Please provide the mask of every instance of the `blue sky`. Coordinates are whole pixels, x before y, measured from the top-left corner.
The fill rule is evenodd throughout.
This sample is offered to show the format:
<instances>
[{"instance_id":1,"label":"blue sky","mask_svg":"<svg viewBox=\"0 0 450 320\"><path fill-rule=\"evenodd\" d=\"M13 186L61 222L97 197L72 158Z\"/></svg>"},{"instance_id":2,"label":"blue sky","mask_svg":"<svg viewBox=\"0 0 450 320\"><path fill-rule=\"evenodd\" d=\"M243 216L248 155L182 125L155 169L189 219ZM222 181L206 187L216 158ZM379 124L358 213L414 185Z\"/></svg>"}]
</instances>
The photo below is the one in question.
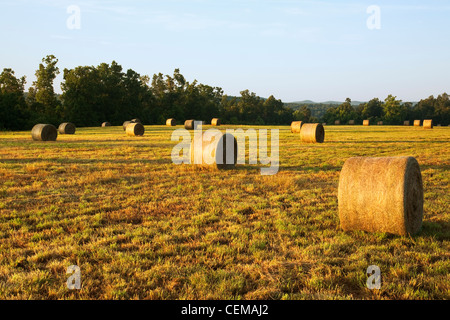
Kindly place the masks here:
<instances>
[{"instance_id":1,"label":"blue sky","mask_svg":"<svg viewBox=\"0 0 450 320\"><path fill-rule=\"evenodd\" d=\"M35 79L34 73L43 57L53 53L59 60L60 75L55 83L55 91L61 92L62 69L85 65L94 65L115 60L126 69L131 68L141 74L151 75L155 73L172 74L176 67L189 81L196 79L202 83L223 88L226 94L237 95L246 88L262 97L272 95L286 102L309 99L314 101L343 100L349 96L352 100L365 101L375 97L383 99L392 94L405 101L413 101L450 91L450 1L377 1L347 1L194 0L108 1L0 0L0 31L1 37L0 68L12 67L18 76L27 75L27 88ZM373 4L380 8L380 29L369 30L366 22L371 16L366 9ZM66 11L71 4L80 7L80 29L69 29L66 23L71 14Z\"/></svg>"}]
</instances>

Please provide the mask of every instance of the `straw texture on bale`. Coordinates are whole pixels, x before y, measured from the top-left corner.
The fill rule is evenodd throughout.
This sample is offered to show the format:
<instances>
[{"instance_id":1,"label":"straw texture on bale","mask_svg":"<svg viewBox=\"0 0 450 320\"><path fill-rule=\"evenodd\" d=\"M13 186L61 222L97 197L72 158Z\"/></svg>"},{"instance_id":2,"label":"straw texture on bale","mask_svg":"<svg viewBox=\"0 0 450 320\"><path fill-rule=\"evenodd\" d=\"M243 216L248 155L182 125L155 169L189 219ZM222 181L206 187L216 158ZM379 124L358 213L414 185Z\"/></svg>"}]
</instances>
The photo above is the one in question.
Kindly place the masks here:
<instances>
[{"instance_id":1,"label":"straw texture on bale","mask_svg":"<svg viewBox=\"0 0 450 320\"><path fill-rule=\"evenodd\" d=\"M404 121L404 126L410 126L410 121Z\"/></svg>"},{"instance_id":2,"label":"straw texture on bale","mask_svg":"<svg viewBox=\"0 0 450 320\"><path fill-rule=\"evenodd\" d=\"M311 143L323 143L324 141L325 133L323 125L319 123L315 123L317 124L303 124L301 128L300 135L300 139L302 142Z\"/></svg>"},{"instance_id":3,"label":"straw texture on bale","mask_svg":"<svg viewBox=\"0 0 450 320\"><path fill-rule=\"evenodd\" d=\"M145 130L144 126L140 123L131 123L127 125L126 130L126 134L129 136L143 136L145 132Z\"/></svg>"},{"instance_id":4,"label":"straw texture on bale","mask_svg":"<svg viewBox=\"0 0 450 320\"><path fill-rule=\"evenodd\" d=\"M69 122L65 123L61 123L58 128L59 135L60 134L75 134L76 128L74 124Z\"/></svg>"},{"instance_id":5,"label":"straw texture on bale","mask_svg":"<svg viewBox=\"0 0 450 320\"><path fill-rule=\"evenodd\" d=\"M214 165L218 169L234 169L237 163L238 149L237 141L234 135L228 133L224 134L223 133L207 141L203 141L203 136L199 136L202 140L202 147L199 151L196 147L195 138L192 141L190 150L190 154L191 164L206 165ZM232 161L227 160L227 155L228 151L229 153L233 152L233 157ZM213 164L208 164L206 160L210 157L215 160ZM201 163L196 163L196 159L199 159ZM232 145L228 145L231 141Z\"/></svg>"},{"instance_id":6,"label":"straw texture on bale","mask_svg":"<svg viewBox=\"0 0 450 320\"><path fill-rule=\"evenodd\" d=\"M123 124L123 129L125 132L128 125L129 124L133 122L130 121L125 121Z\"/></svg>"},{"instance_id":7,"label":"straw texture on bale","mask_svg":"<svg viewBox=\"0 0 450 320\"><path fill-rule=\"evenodd\" d=\"M108 122L104 122L103 124L102 122L102 127L108 127L112 125Z\"/></svg>"},{"instance_id":8,"label":"straw texture on bale","mask_svg":"<svg viewBox=\"0 0 450 320\"><path fill-rule=\"evenodd\" d=\"M340 125L340 120L336 120L335 123L335 125Z\"/></svg>"},{"instance_id":9,"label":"straw texture on bale","mask_svg":"<svg viewBox=\"0 0 450 320\"><path fill-rule=\"evenodd\" d=\"M186 130L192 130L196 129L194 127L194 122L197 120L186 120L184 125Z\"/></svg>"},{"instance_id":10,"label":"straw texture on bale","mask_svg":"<svg viewBox=\"0 0 450 320\"><path fill-rule=\"evenodd\" d=\"M349 125L354 125L355 124L355 120L349 120Z\"/></svg>"},{"instance_id":11,"label":"straw texture on bale","mask_svg":"<svg viewBox=\"0 0 450 320\"><path fill-rule=\"evenodd\" d=\"M424 120L423 123L423 128L426 129L432 129L433 127L433 121L431 120Z\"/></svg>"},{"instance_id":12,"label":"straw texture on bale","mask_svg":"<svg viewBox=\"0 0 450 320\"><path fill-rule=\"evenodd\" d=\"M166 122L166 126L176 126L176 120L173 118L169 118L171 119L167 119Z\"/></svg>"},{"instance_id":13,"label":"straw texture on bale","mask_svg":"<svg viewBox=\"0 0 450 320\"><path fill-rule=\"evenodd\" d=\"M302 125L303 125L303 122L301 121L295 121L291 123L291 132L294 133L300 133Z\"/></svg>"},{"instance_id":14,"label":"straw texture on bale","mask_svg":"<svg viewBox=\"0 0 450 320\"><path fill-rule=\"evenodd\" d=\"M382 232L400 235L414 234L418 232L422 226L423 212L423 191L422 178L419 165L416 159L412 157L387 157L383 158L355 157L347 160L344 165L340 174L338 192L338 201L340 225L344 231L360 230L370 232Z\"/></svg>"},{"instance_id":15,"label":"straw texture on bale","mask_svg":"<svg viewBox=\"0 0 450 320\"><path fill-rule=\"evenodd\" d=\"M414 126L419 126L420 128L421 124L421 120L414 120Z\"/></svg>"},{"instance_id":16,"label":"straw texture on bale","mask_svg":"<svg viewBox=\"0 0 450 320\"><path fill-rule=\"evenodd\" d=\"M214 126L220 126L221 124L221 122L219 118L213 118L211 121L211 125Z\"/></svg>"},{"instance_id":17,"label":"straw texture on bale","mask_svg":"<svg viewBox=\"0 0 450 320\"><path fill-rule=\"evenodd\" d=\"M56 127L50 124L38 124L33 127L31 132L32 138L35 141L56 141L58 134Z\"/></svg>"}]
</instances>

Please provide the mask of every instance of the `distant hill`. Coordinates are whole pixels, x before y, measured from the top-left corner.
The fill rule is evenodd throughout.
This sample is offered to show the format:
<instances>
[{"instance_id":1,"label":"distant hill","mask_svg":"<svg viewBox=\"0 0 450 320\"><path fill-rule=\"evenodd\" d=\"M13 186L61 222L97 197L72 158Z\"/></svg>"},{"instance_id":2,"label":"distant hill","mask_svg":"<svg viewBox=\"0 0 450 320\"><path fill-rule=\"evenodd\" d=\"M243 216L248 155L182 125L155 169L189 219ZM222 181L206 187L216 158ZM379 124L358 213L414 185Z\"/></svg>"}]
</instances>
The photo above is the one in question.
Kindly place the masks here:
<instances>
[{"instance_id":1,"label":"distant hill","mask_svg":"<svg viewBox=\"0 0 450 320\"><path fill-rule=\"evenodd\" d=\"M302 100L304 101L299 101L289 102L285 104L295 105L297 104L304 105L318 104L327 105L339 105L343 103L343 101L333 101L317 102L310 100ZM356 106L361 104L366 102L356 101L352 101L352 105Z\"/></svg>"}]
</instances>

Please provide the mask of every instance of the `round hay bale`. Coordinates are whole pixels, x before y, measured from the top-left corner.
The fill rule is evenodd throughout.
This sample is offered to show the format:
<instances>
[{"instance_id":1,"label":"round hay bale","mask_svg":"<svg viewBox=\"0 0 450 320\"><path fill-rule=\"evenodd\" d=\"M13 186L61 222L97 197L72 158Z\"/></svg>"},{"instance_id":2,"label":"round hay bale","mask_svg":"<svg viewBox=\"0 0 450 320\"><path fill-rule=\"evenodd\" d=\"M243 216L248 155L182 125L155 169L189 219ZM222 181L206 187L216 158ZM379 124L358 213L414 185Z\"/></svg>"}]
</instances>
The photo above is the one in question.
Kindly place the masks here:
<instances>
[{"instance_id":1,"label":"round hay bale","mask_svg":"<svg viewBox=\"0 0 450 320\"><path fill-rule=\"evenodd\" d=\"M186 120L184 124L185 129L188 130L192 130L196 129L194 127L194 122L197 120Z\"/></svg>"},{"instance_id":2,"label":"round hay bale","mask_svg":"<svg viewBox=\"0 0 450 320\"><path fill-rule=\"evenodd\" d=\"M349 120L349 125L355 125L355 120Z\"/></svg>"},{"instance_id":3,"label":"round hay bale","mask_svg":"<svg viewBox=\"0 0 450 320\"><path fill-rule=\"evenodd\" d=\"M36 124L32 129L31 133L33 141L56 141L58 134L56 127L50 124Z\"/></svg>"},{"instance_id":4,"label":"round hay bale","mask_svg":"<svg viewBox=\"0 0 450 320\"><path fill-rule=\"evenodd\" d=\"M136 118L134 119L133 120L132 118L131 123L143 123L139 120L141 119Z\"/></svg>"},{"instance_id":5,"label":"round hay bale","mask_svg":"<svg viewBox=\"0 0 450 320\"><path fill-rule=\"evenodd\" d=\"M166 122L166 126L176 126L176 120L173 118L169 118L171 119L167 119Z\"/></svg>"},{"instance_id":6,"label":"round hay bale","mask_svg":"<svg viewBox=\"0 0 450 320\"><path fill-rule=\"evenodd\" d=\"M363 120L363 126L369 126L370 124L369 120Z\"/></svg>"},{"instance_id":7,"label":"round hay bale","mask_svg":"<svg viewBox=\"0 0 450 320\"><path fill-rule=\"evenodd\" d=\"M196 146L195 139L192 140L190 151L191 164L204 165L208 166L213 164L218 169L234 169L237 163L238 149L237 139L232 134L226 133L227 134L220 133L209 141L203 141L203 135L198 138L202 138L202 148L197 150ZM227 160L227 154L233 152L233 158ZM208 163L208 158L213 159L213 163ZM199 159L201 163L196 163ZM228 145L231 141L232 145Z\"/></svg>"},{"instance_id":8,"label":"round hay bale","mask_svg":"<svg viewBox=\"0 0 450 320\"><path fill-rule=\"evenodd\" d=\"M144 126L140 123L129 123L126 128L126 134L129 136L143 136L145 132L145 130Z\"/></svg>"},{"instance_id":9,"label":"round hay bale","mask_svg":"<svg viewBox=\"0 0 450 320\"><path fill-rule=\"evenodd\" d=\"M108 122L104 122L104 124L103 122L101 126L104 127L108 127L112 125Z\"/></svg>"},{"instance_id":10,"label":"round hay bale","mask_svg":"<svg viewBox=\"0 0 450 320\"><path fill-rule=\"evenodd\" d=\"M340 125L340 120L336 120L335 123L335 125Z\"/></svg>"},{"instance_id":11,"label":"round hay bale","mask_svg":"<svg viewBox=\"0 0 450 320\"><path fill-rule=\"evenodd\" d=\"M410 121L404 121L404 126L410 126Z\"/></svg>"},{"instance_id":12,"label":"round hay bale","mask_svg":"<svg viewBox=\"0 0 450 320\"><path fill-rule=\"evenodd\" d=\"M65 123L61 123L58 128L58 132L61 134L75 134L76 128L74 124L69 122Z\"/></svg>"},{"instance_id":13,"label":"round hay bale","mask_svg":"<svg viewBox=\"0 0 450 320\"><path fill-rule=\"evenodd\" d=\"M300 133L302 125L303 125L303 122L301 121L295 121L291 123L291 132L294 133Z\"/></svg>"},{"instance_id":14,"label":"round hay bale","mask_svg":"<svg viewBox=\"0 0 450 320\"><path fill-rule=\"evenodd\" d=\"M302 142L313 143L323 143L324 141L325 133L323 125L319 123L315 123L317 124L303 124L301 128L300 134L300 138Z\"/></svg>"},{"instance_id":15,"label":"round hay bale","mask_svg":"<svg viewBox=\"0 0 450 320\"><path fill-rule=\"evenodd\" d=\"M421 120L414 120L414 126L416 126L420 127L421 125Z\"/></svg>"},{"instance_id":16,"label":"round hay bale","mask_svg":"<svg viewBox=\"0 0 450 320\"><path fill-rule=\"evenodd\" d=\"M423 128L426 129L432 129L433 127L433 121L431 120L424 120L423 123Z\"/></svg>"},{"instance_id":17,"label":"round hay bale","mask_svg":"<svg viewBox=\"0 0 450 320\"><path fill-rule=\"evenodd\" d=\"M128 125L129 124L133 122L130 121L125 121L123 124L123 129L125 132Z\"/></svg>"},{"instance_id":18,"label":"round hay bale","mask_svg":"<svg viewBox=\"0 0 450 320\"><path fill-rule=\"evenodd\" d=\"M221 124L221 122L219 118L213 118L211 121L211 125L214 126L220 126Z\"/></svg>"},{"instance_id":19,"label":"round hay bale","mask_svg":"<svg viewBox=\"0 0 450 320\"><path fill-rule=\"evenodd\" d=\"M423 189L421 172L417 160L412 157L386 157L382 158L360 157L347 159L340 174L338 192L338 201L340 225L344 231L357 230L372 232L383 232L401 235L414 234L418 232L422 226L423 212Z\"/></svg>"},{"instance_id":20,"label":"round hay bale","mask_svg":"<svg viewBox=\"0 0 450 320\"><path fill-rule=\"evenodd\" d=\"M383 125L383 121L379 121L378 120L377 125Z\"/></svg>"}]
</instances>

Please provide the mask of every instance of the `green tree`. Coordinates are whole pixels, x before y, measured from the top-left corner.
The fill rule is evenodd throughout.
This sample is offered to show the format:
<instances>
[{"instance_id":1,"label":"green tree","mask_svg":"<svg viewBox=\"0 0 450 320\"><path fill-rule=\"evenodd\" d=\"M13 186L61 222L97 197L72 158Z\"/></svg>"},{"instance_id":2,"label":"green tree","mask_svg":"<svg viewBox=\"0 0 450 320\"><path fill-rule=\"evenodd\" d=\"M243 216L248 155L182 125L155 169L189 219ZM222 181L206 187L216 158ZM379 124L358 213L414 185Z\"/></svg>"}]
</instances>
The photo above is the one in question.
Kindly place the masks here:
<instances>
[{"instance_id":1,"label":"green tree","mask_svg":"<svg viewBox=\"0 0 450 320\"><path fill-rule=\"evenodd\" d=\"M0 129L18 130L28 126L29 115L26 109L26 102L24 96L24 86L26 82L25 76L18 78L15 76L15 72L9 68L4 68L2 73L0 75Z\"/></svg>"},{"instance_id":2,"label":"green tree","mask_svg":"<svg viewBox=\"0 0 450 320\"><path fill-rule=\"evenodd\" d=\"M310 122L311 116L311 111L306 105L302 105L298 110L294 111L293 116L296 121L302 121L307 123Z\"/></svg>"},{"instance_id":3,"label":"green tree","mask_svg":"<svg viewBox=\"0 0 450 320\"><path fill-rule=\"evenodd\" d=\"M59 73L59 68L57 67L58 59L53 55L47 55L39 65L39 67L35 74L37 79L33 83L35 95L35 100L38 104L35 108L37 112L38 112L46 118L48 122L56 122L60 115L60 105L54 91L53 84L56 77Z\"/></svg>"},{"instance_id":4,"label":"green tree","mask_svg":"<svg viewBox=\"0 0 450 320\"><path fill-rule=\"evenodd\" d=\"M363 107L361 111L361 116L363 119L367 119L371 122L375 122L381 120L381 119L383 115L383 103L377 98L373 98L368 102L364 104L363 103Z\"/></svg>"},{"instance_id":5,"label":"green tree","mask_svg":"<svg viewBox=\"0 0 450 320\"><path fill-rule=\"evenodd\" d=\"M401 100L397 100L395 95L389 95L385 100L383 107L384 117L384 121L388 124L403 124L403 121L407 118L408 112L407 107L403 104Z\"/></svg>"},{"instance_id":6,"label":"green tree","mask_svg":"<svg viewBox=\"0 0 450 320\"><path fill-rule=\"evenodd\" d=\"M335 111L337 118L336 120L340 120L342 125L343 124L347 124L349 120L354 120L354 119L356 115L355 111L352 105L352 102L350 98L346 98L346 101L337 107Z\"/></svg>"}]
</instances>

